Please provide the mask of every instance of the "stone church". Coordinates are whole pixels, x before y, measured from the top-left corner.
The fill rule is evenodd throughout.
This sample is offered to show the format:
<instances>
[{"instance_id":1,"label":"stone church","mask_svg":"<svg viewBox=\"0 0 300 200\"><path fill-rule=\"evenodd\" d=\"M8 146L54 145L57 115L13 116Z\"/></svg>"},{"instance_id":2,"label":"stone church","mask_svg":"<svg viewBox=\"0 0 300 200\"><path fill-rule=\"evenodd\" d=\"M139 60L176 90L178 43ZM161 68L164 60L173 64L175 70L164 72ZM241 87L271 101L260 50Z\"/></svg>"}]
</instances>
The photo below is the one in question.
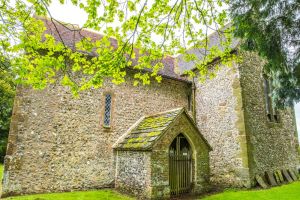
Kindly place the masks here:
<instances>
[{"instance_id":1,"label":"stone church","mask_svg":"<svg viewBox=\"0 0 300 200\"><path fill-rule=\"evenodd\" d=\"M218 70L215 78L201 82L196 79L190 80L181 74L186 68L197 72L192 63L184 62L181 57L165 57L164 68L160 73L163 78L161 83L153 82L149 85L133 86L133 70L128 68L125 84L115 85L107 80L102 88L84 91L79 98L74 98L68 89L59 85L52 85L43 90L35 90L22 86L18 87L14 103L3 180L2 196L106 188L111 188L143 198L167 198L185 193L203 193L214 187L250 188L257 185L257 175L261 176L283 170L295 170L299 162L297 150L298 142L294 112L293 108L278 110L273 108L270 96L271 88L268 79L263 73L263 62L256 53L239 51L239 40L235 40L231 52L243 56L243 61L230 67L225 66ZM77 41L81 38L61 25L56 31L50 21L46 21L47 32L56 36L59 30L63 40L71 47L74 37ZM93 39L100 39L101 35L83 29L80 34ZM217 34L211 34L211 41L217 43L218 39ZM188 53L198 53L193 48ZM212 65L209 70L215 70Z\"/></svg>"}]
</instances>

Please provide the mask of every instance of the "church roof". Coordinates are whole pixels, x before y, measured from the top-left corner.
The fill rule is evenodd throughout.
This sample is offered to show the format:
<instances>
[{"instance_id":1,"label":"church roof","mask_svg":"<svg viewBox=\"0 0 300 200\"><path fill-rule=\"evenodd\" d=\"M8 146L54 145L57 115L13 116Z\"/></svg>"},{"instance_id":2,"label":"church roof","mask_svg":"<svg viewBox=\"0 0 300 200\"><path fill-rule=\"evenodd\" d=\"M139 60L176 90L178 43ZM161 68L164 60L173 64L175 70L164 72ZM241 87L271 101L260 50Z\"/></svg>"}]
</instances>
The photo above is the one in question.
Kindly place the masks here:
<instances>
[{"instance_id":1,"label":"church roof","mask_svg":"<svg viewBox=\"0 0 300 200\"><path fill-rule=\"evenodd\" d=\"M121 138L114 147L115 149L122 150L150 150L154 144L164 133L178 117L180 114L185 113L190 119L190 117L186 112L185 108L176 108L178 109L171 110L164 112L144 117L143 117L132 127L129 130L125 135L125 137ZM212 149L207 142L202 136L199 131L202 138L207 144L210 149ZM193 123L197 130L198 130L195 124Z\"/></svg>"},{"instance_id":2,"label":"church roof","mask_svg":"<svg viewBox=\"0 0 300 200\"><path fill-rule=\"evenodd\" d=\"M208 48L207 53L209 53L209 49L215 46L217 46L221 51L222 49L223 52L224 48L221 44L221 40L222 42L225 38L225 36L223 34L216 31L215 31L208 36ZM186 62L184 59L184 55L182 54L181 54L177 56L177 63L179 71L179 74L183 74L185 70L192 70L196 69L195 64L195 62L193 61ZM202 60L204 58L206 51L205 49L193 48L191 48L186 51L187 54L193 54L200 60ZM241 42L240 38L234 37L231 42L230 47L232 50L233 51L237 49ZM227 24L223 29L224 31L231 26L231 24ZM214 58L217 59L219 58Z\"/></svg>"},{"instance_id":3,"label":"church roof","mask_svg":"<svg viewBox=\"0 0 300 200\"><path fill-rule=\"evenodd\" d=\"M99 40L103 38L103 35L93 31L82 28L79 28L73 25L45 18L40 18L44 23L46 27L45 33L51 35L58 41L64 43L68 47L74 50L76 47L76 43L85 38L89 38L93 41ZM182 53L175 58L171 56L166 56L162 61L164 68L159 71L158 74L165 78L167 78L185 82L190 83L186 76L181 76L185 70L195 70L195 63L192 61L188 62L184 61ZM220 42L223 36L217 32L213 32L209 37L209 49L213 46L217 46L222 49ZM194 54L200 59L202 59L205 52L205 49L198 49L192 48L187 50L187 54ZM239 38L234 38L232 42L231 47L233 50L236 49L240 42ZM117 48L118 46L117 40L114 38L110 38L110 43L113 48ZM139 55L138 49L134 49L136 55L136 59L132 61L133 67L137 62ZM91 56L97 56L94 52ZM224 28L225 30L230 24ZM175 68L177 69L175 73Z\"/></svg>"},{"instance_id":4,"label":"church roof","mask_svg":"<svg viewBox=\"0 0 300 200\"><path fill-rule=\"evenodd\" d=\"M55 40L61 42L68 47L74 50L76 49L76 43L85 38L90 38L92 42L103 39L103 35L87 29L81 28L76 27L76 26L61 22L40 17L40 18L44 23L46 28L45 33L54 36ZM181 76L175 72L174 68L175 64L175 58L170 56L166 56L162 61L164 68L157 73L163 77L177 80L190 83L186 78ZM110 43L113 48L117 48L118 46L117 40L114 38L110 38ZM132 61L132 65L136 65L139 54L138 49L134 49L136 55L136 59ZM90 56L97 56L97 54L92 52Z\"/></svg>"}]
</instances>

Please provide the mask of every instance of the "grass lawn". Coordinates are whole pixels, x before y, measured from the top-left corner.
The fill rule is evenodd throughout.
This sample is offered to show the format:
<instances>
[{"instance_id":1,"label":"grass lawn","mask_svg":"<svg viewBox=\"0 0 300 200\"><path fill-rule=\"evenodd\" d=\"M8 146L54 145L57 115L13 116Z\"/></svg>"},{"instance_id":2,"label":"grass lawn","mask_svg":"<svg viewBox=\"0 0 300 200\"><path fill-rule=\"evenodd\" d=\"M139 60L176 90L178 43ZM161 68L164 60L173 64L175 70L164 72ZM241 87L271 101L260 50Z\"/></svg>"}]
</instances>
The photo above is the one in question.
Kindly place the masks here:
<instances>
[{"instance_id":1,"label":"grass lawn","mask_svg":"<svg viewBox=\"0 0 300 200\"><path fill-rule=\"evenodd\" d=\"M210 196L204 198L204 200L300 200L300 181L285 185L283 185L278 187L274 187L270 189L264 190L239 191L226 191L222 193Z\"/></svg>"},{"instance_id":2,"label":"grass lawn","mask_svg":"<svg viewBox=\"0 0 300 200\"><path fill-rule=\"evenodd\" d=\"M77 192L57 193L44 194L32 195L25 196L13 197L5 198L5 200L131 200L133 199L123 195L122 195L112 190L106 190L89 191L81 192Z\"/></svg>"},{"instance_id":3,"label":"grass lawn","mask_svg":"<svg viewBox=\"0 0 300 200\"><path fill-rule=\"evenodd\" d=\"M277 187L272 188L267 190L235 191L231 190L221 193L209 196L203 198L203 200L300 200L300 182L294 182L294 183ZM122 195L115 191L108 189L103 190L91 191L77 192L57 193L43 194L33 195L14 197L7 198L4 200L132 200L132 198ZM2 177L3 166L0 164L0 177Z\"/></svg>"}]
</instances>

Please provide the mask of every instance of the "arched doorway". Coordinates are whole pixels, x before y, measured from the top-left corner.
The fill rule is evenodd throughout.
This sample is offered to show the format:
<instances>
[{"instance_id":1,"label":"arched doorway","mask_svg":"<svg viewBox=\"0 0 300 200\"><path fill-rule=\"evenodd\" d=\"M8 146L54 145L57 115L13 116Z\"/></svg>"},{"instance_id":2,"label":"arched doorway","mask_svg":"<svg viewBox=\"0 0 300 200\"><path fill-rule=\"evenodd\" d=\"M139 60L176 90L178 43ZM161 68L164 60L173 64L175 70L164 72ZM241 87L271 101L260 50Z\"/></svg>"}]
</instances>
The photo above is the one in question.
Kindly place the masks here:
<instances>
[{"instance_id":1,"label":"arched doorway","mask_svg":"<svg viewBox=\"0 0 300 200\"><path fill-rule=\"evenodd\" d=\"M181 194L190 192L191 188L192 172L192 150L190 145L188 141L184 136L183 134L179 134L173 141L170 146L169 153L169 177L170 191L171 195L179 195Z\"/></svg>"}]
</instances>

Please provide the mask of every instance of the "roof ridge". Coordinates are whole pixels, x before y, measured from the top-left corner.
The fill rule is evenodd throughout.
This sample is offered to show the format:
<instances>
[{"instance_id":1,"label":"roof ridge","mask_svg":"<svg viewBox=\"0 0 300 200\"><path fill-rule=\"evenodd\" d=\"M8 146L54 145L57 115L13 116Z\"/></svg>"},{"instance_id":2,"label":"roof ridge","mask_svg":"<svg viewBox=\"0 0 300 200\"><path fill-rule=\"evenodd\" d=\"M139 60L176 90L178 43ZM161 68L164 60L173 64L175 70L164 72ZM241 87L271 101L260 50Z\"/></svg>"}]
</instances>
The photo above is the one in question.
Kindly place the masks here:
<instances>
[{"instance_id":1,"label":"roof ridge","mask_svg":"<svg viewBox=\"0 0 300 200\"><path fill-rule=\"evenodd\" d=\"M184 109L184 107L181 107L177 108L170 110L165 111L156 113L149 115L145 115L144 117L146 118L153 117L168 113L174 112L178 110L178 111Z\"/></svg>"}]
</instances>

